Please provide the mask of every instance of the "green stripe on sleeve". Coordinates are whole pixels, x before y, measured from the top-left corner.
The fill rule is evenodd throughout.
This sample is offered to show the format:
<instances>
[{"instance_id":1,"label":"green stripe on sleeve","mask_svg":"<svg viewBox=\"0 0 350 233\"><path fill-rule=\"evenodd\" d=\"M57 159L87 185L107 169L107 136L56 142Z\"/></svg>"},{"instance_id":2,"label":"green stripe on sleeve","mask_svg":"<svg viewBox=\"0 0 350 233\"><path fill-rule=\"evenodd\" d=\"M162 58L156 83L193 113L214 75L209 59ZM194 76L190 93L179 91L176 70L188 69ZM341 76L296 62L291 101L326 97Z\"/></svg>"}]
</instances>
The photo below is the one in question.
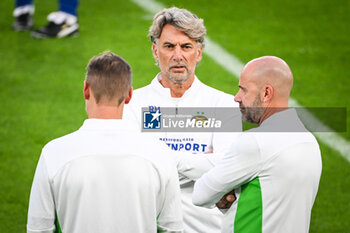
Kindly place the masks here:
<instances>
[{"instance_id":1,"label":"green stripe on sleeve","mask_svg":"<svg viewBox=\"0 0 350 233\"><path fill-rule=\"evenodd\" d=\"M234 233L262 233L262 198L260 182L258 177L241 187L241 193L238 202L236 214L234 222Z\"/></svg>"}]
</instances>

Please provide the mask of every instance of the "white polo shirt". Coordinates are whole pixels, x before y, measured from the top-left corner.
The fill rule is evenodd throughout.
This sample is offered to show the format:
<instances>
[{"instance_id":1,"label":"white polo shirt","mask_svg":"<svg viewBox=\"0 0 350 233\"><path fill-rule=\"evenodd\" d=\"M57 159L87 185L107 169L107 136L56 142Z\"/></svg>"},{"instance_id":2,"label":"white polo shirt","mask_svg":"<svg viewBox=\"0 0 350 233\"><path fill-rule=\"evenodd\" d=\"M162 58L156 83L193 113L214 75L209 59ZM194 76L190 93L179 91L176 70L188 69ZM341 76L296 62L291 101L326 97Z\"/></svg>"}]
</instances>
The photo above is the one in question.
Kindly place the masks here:
<instances>
[{"instance_id":1,"label":"white polo shirt","mask_svg":"<svg viewBox=\"0 0 350 233\"><path fill-rule=\"evenodd\" d=\"M235 188L237 199L226 213L222 232L235 232L296 233L306 233L309 229L311 211L318 189L322 166L319 147L315 137L304 128L294 109L288 109L274 114L264 121L259 127L243 133L223 158L221 162L208 172L203 175L195 184L193 196L193 203L200 206L213 207L225 194Z\"/></svg>"},{"instance_id":2,"label":"white polo shirt","mask_svg":"<svg viewBox=\"0 0 350 233\"><path fill-rule=\"evenodd\" d=\"M164 88L160 83L161 76L159 73L149 85L134 91L130 104L125 105L124 116L125 119L131 119L141 128L141 113L142 107L147 107L151 106L160 107L172 107L176 108L185 107L211 107L215 108L222 107L234 107L238 108L238 104L234 100L234 96L225 93L203 84L196 76L190 88L184 94L181 98L175 98L171 97L170 88ZM216 152L226 151L235 140L238 134L237 132L208 132L202 133L188 132L184 133L174 132L147 133L144 134L151 134L156 138L166 143L172 150L195 153ZM181 187L184 221L186 233L210 232L211 233L220 232L220 228L222 221L222 213L215 209L210 209L194 206L192 203L193 181L190 182L181 180ZM240 111L236 111L239 114L231 116L237 130L240 131L242 127ZM212 167L220 158L208 155L203 166L204 167Z\"/></svg>"},{"instance_id":3,"label":"white polo shirt","mask_svg":"<svg viewBox=\"0 0 350 233\"><path fill-rule=\"evenodd\" d=\"M132 129L133 125L124 120L105 119L87 119L79 130L50 142L43 148L36 170L31 191L29 204L27 230L28 233L46 232L54 232L57 219L62 232L77 233L99 232L108 233L142 232L146 233L157 232L157 227L169 232L181 232L182 226L181 204L178 178L176 167L168 153L168 148L161 143L144 136Z\"/></svg>"}]
</instances>

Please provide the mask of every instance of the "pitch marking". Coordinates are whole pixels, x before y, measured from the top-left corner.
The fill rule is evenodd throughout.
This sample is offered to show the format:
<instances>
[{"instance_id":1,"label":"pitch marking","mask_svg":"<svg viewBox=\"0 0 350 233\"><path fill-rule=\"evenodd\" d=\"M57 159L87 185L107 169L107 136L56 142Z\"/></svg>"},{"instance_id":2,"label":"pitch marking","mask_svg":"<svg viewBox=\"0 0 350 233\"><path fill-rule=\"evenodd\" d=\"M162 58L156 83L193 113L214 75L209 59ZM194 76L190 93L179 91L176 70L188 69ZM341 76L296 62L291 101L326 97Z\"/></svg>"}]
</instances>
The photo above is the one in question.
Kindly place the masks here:
<instances>
[{"instance_id":1,"label":"pitch marking","mask_svg":"<svg viewBox=\"0 0 350 233\"><path fill-rule=\"evenodd\" d=\"M223 68L233 75L237 78L240 76L240 73L244 65L239 59L229 53L223 48L218 44L213 41L208 37L206 37L206 46L204 52ZM338 152L350 163L350 143L338 134L334 132L315 132L314 135L321 141ZM153 15L161 10L166 7L164 5L153 0L131 0L149 13ZM317 125L317 127L331 131L328 126L325 125L321 122L309 112L305 111L304 118L302 118L303 122L307 125L312 122L312 124ZM299 105L297 101L291 98L289 102L290 107L304 107Z\"/></svg>"}]
</instances>

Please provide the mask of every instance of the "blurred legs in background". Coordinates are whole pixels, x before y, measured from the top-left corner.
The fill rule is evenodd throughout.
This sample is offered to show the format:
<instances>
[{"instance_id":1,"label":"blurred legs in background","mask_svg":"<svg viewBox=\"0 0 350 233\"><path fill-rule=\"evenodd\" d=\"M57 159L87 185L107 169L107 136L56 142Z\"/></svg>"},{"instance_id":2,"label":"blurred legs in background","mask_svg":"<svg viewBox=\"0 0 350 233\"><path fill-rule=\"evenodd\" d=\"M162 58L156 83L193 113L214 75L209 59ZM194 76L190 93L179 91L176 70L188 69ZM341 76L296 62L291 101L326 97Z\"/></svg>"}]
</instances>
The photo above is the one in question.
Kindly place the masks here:
<instances>
[{"instance_id":1,"label":"blurred legs in background","mask_svg":"<svg viewBox=\"0 0 350 233\"><path fill-rule=\"evenodd\" d=\"M79 28L77 14L77 9L79 2L78 0L59 0L59 11L50 13L47 18L49 22L44 27L37 29L32 32L32 36L38 38L48 38L46 37L60 38L77 34ZM19 31L23 31L32 29L33 25L33 21L34 7L32 0L16 0L15 2L16 6L13 14L15 18L15 21L12 26L14 30Z\"/></svg>"}]
</instances>

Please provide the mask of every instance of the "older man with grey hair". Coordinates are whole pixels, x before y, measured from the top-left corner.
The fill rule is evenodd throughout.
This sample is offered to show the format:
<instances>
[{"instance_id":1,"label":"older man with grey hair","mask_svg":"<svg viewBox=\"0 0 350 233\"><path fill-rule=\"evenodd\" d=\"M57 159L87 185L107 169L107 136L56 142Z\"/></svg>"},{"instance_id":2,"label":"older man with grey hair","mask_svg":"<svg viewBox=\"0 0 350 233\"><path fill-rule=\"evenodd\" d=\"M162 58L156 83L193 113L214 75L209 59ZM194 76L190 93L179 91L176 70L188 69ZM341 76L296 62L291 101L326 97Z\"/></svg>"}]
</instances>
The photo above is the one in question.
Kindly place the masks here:
<instances>
[{"instance_id":1,"label":"older man with grey hair","mask_svg":"<svg viewBox=\"0 0 350 233\"><path fill-rule=\"evenodd\" d=\"M153 55L160 71L149 85L134 91L133 99L126 108L124 113L128 119L133 119L139 125L142 121L142 108L152 106L157 108L170 107L175 109L175 116L184 107L203 108L238 107L233 96L210 87L204 84L196 77L195 72L196 65L201 61L204 44L204 37L207 32L202 20L188 10L172 7L161 11L155 15L153 23L148 33L152 42ZM200 158L198 164L207 163L202 166L212 167L220 158L216 152L225 151L235 139L237 133L229 132L158 132L153 134L158 139L165 142L172 149L176 151L185 151L198 154L208 153ZM188 178L180 179L181 187L185 232L220 232L220 227L222 220L222 213L217 209L210 209L194 206L191 201L194 181ZM237 131L241 131L241 116L238 110L236 114L230 115L231 121L235 123Z\"/></svg>"}]
</instances>

